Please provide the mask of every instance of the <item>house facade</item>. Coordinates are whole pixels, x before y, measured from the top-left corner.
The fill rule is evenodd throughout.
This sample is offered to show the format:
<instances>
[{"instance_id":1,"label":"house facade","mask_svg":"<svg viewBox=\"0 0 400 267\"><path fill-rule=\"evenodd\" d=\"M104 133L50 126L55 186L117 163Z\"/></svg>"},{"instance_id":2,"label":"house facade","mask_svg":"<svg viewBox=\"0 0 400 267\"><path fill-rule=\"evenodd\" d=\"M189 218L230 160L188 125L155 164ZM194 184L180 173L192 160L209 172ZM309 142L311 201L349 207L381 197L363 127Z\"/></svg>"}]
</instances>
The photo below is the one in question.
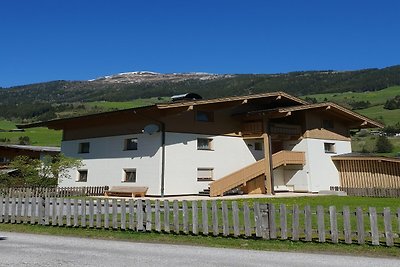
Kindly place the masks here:
<instances>
[{"instance_id":1,"label":"house facade","mask_svg":"<svg viewBox=\"0 0 400 267\"><path fill-rule=\"evenodd\" d=\"M302 100L282 92L204 100L182 100L169 103L44 122L21 126L26 127L45 126L52 129L63 130L63 136L61 152L67 156L83 159L83 167L77 170L71 170L72 178L61 182L60 186L112 186L116 185L145 186L149 188L147 194L157 196L198 194L209 191L212 196L221 195L237 190L246 193L272 193L281 191L316 192L340 185L339 173L330 157L351 152L349 129L382 127L378 123L333 103L309 104Z\"/></svg>"}]
</instances>

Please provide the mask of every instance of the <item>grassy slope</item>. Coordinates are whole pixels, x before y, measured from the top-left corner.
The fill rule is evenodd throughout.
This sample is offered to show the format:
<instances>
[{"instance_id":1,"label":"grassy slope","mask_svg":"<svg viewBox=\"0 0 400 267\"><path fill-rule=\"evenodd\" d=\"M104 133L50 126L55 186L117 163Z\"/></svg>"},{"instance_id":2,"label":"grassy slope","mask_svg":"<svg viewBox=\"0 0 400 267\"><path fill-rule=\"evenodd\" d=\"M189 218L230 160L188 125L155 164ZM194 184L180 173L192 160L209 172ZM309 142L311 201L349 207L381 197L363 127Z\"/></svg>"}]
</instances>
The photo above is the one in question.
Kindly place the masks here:
<instances>
[{"instance_id":1,"label":"grassy slope","mask_svg":"<svg viewBox=\"0 0 400 267\"><path fill-rule=\"evenodd\" d=\"M368 101L371 103L372 107L365 109L356 110L356 112L369 117L373 119L377 119L384 122L385 124L390 125L400 122L400 109L396 110L389 110L383 109L383 106L388 99L393 98L397 95L400 95L400 86L394 86L378 91L357 93L353 92L340 93L320 94L309 95L309 97L315 97L318 102L328 101L332 101L341 104L345 104L354 101Z\"/></svg>"}]
</instances>

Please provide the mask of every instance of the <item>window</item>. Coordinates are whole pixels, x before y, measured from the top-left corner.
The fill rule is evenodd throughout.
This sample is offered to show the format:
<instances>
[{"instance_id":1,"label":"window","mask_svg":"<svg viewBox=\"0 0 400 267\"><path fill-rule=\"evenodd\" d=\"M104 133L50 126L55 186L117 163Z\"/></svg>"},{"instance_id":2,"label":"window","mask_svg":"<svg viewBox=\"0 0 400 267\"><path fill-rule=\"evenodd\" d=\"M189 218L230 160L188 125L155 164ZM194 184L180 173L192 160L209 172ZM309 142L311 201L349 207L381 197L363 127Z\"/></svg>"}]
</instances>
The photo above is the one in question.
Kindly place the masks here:
<instances>
[{"instance_id":1,"label":"window","mask_svg":"<svg viewBox=\"0 0 400 267\"><path fill-rule=\"evenodd\" d=\"M128 138L130 139L125 139L124 151L125 150L137 150L138 146L138 139L136 138Z\"/></svg>"},{"instance_id":2,"label":"window","mask_svg":"<svg viewBox=\"0 0 400 267\"><path fill-rule=\"evenodd\" d=\"M124 169L124 173L123 182L127 182L134 183L136 182L136 169Z\"/></svg>"},{"instance_id":3,"label":"window","mask_svg":"<svg viewBox=\"0 0 400 267\"><path fill-rule=\"evenodd\" d=\"M263 150L263 146L261 142L255 142L254 147L254 149L258 151L262 151Z\"/></svg>"},{"instance_id":4,"label":"window","mask_svg":"<svg viewBox=\"0 0 400 267\"><path fill-rule=\"evenodd\" d=\"M212 181L213 179L213 168L198 168L197 171L197 181Z\"/></svg>"},{"instance_id":5,"label":"window","mask_svg":"<svg viewBox=\"0 0 400 267\"><path fill-rule=\"evenodd\" d=\"M88 172L88 170L78 170L78 178L77 182L87 182Z\"/></svg>"},{"instance_id":6,"label":"window","mask_svg":"<svg viewBox=\"0 0 400 267\"><path fill-rule=\"evenodd\" d=\"M197 141L197 149L200 150L212 150L212 139L204 138L198 138Z\"/></svg>"},{"instance_id":7,"label":"window","mask_svg":"<svg viewBox=\"0 0 400 267\"><path fill-rule=\"evenodd\" d=\"M213 112L203 111L196 111L196 121L205 122L213 122L214 120L214 114Z\"/></svg>"},{"instance_id":8,"label":"window","mask_svg":"<svg viewBox=\"0 0 400 267\"><path fill-rule=\"evenodd\" d=\"M333 120L323 120L323 128L326 129L332 129L334 128L334 124Z\"/></svg>"},{"instance_id":9,"label":"window","mask_svg":"<svg viewBox=\"0 0 400 267\"><path fill-rule=\"evenodd\" d=\"M90 148L90 144L89 142L85 142L83 143L79 143L79 148L78 152L81 153L89 153Z\"/></svg>"},{"instance_id":10,"label":"window","mask_svg":"<svg viewBox=\"0 0 400 267\"><path fill-rule=\"evenodd\" d=\"M325 153L336 153L335 148L335 143L324 143L324 147Z\"/></svg>"},{"instance_id":11,"label":"window","mask_svg":"<svg viewBox=\"0 0 400 267\"><path fill-rule=\"evenodd\" d=\"M6 157L0 157L0 163L9 163L10 161L10 159Z\"/></svg>"}]
</instances>

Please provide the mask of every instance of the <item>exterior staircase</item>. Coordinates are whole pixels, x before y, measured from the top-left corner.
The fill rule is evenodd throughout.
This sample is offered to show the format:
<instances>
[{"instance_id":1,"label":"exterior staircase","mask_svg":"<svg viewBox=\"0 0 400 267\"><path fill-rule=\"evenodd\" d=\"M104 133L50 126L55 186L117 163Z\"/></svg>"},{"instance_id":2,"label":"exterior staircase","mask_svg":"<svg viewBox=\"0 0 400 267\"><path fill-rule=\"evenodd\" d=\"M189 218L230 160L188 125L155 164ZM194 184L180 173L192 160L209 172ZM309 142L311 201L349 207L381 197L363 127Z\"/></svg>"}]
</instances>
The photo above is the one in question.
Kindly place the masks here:
<instances>
[{"instance_id":1,"label":"exterior staircase","mask_svg":"<svg viewBox=\"0 0 400 267\"><path fill-rule=\"evenodd\" d=\"M260 160L215 181L210 184L210 196L222 196L226 192L233 189L244 185L248 182L263 175L265 171L265 158ZM273 169L291 164L298 165L305 165L305 152L289 151L280 151L272 155L272 165Z\"/></svg>"}]
</instances>

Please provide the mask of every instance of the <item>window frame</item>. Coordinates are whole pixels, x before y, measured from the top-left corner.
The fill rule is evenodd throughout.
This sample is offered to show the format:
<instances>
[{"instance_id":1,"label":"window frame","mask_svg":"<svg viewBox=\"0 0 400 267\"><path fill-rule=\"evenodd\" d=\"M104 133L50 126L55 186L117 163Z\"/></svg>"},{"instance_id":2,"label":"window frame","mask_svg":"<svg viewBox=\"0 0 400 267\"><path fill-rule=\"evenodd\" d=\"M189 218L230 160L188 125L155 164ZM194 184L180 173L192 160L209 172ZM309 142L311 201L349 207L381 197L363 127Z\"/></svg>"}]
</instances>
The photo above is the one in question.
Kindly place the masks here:
<instances>
[{"instance_id":1,"label":"window frame","mask_svg":"<svg viewBox=\"0 0 400 267\"><path fill-rule=\"evenodd\" d=\"M197 138L197 150L209 151L213 151L213 139L211 138ZM204 147L199 146L199 141L202 140L207 140L207 148L202 148Z\"/></svg>"},{"instance_id":2,"label":"window frame","mask_svg":"<svg viewBox=\"0 0 400 267\"><path fill-rule=\"evenodd\" d=\"M134 137L130 138L126 138L124 141L124 151L133 151L138 150L138 138ZM132 142L136 144L136 147L130 148L129 149L128 144L133 144L130 141L133 140L137 140L134 142Z\"/></svg>"},{"instance_id":3,"label":"window frame","mask_svg":"<svg viewBox=\"0 0 400 267\"><path fill-rule=\"evenodd\" d=\"M78 170L78 176L76 182L87 182L88 178L88 170L86 169L82 169ZM85 173L86 173L86 179L84 180L82 180L82 174Z\"/></svg>"},{"instance_id":4,"label":"window frame","mask_svg":"<svg viewBox=\"0 0 400 267\"><path fill-rule=\"evenodd\" d=\"M330 154L336 154L336 143L326 142L324 142L324 152Z\"/></svg>"},{"instance_id":5,"label":"window frame","mask_svg":"<svg viewBox=\"0 0 400 267\"><path fill-rule=\"evenodd\" d=\"M206 181L207 182L214 181L214 168L210 167L198 167L197 170L197 182L202 182ZM199 177L199 171L210 171L210 176L208 177Z\"/></svg>"},{"instance_id":6,"label":"window frame","mask_svg":"<svg viewBox=\"0 0 400 267\"><path fill-rule=\"evenodd\" d=\"M81 154L85 154L90 153L90 142L80 142L78 146L78 153ZM87 149L88 150L84 149L87 144Z\"/></svg>"},{"instance_id":7,"label":"window frame","mask_svg":"<svg viewBox=\"0 0 400 267\"><path fill-rule=\"evenodd\" d=\"M135 168L127 168L123 169L123 176L122 183L136 183L137 181L137 169ZM132 173L136 174L134 175L134 179L135 180L131 181L127 179L128 177L128 173Z\"/></svg>"}]
</instances>

